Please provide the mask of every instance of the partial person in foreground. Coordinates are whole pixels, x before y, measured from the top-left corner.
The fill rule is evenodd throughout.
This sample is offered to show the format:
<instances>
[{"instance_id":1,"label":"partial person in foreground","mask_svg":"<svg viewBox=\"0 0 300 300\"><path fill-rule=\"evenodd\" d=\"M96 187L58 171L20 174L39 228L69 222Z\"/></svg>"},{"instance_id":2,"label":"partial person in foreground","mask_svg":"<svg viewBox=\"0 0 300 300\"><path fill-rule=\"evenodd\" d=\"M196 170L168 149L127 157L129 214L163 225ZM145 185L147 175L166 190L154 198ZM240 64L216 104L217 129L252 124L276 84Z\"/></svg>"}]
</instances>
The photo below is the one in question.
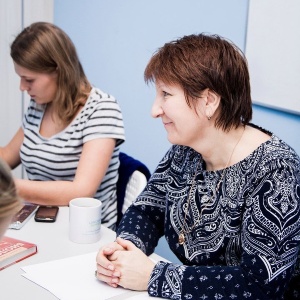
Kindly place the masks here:
<instances>
[{"instance_id":1,"label":"partial person in foreground","mask_svg":"<svg viewBox=\"0 0 300 300\"><path fill-rule=\"evenodd\" d=\"M198 34L186 36L166 44L153 55L145 70L145 82L155 82L156 96L152 109L153 118L161 118L169 140L173 145L163 157L144 190L125 214L117 231L117 240L100 249L97 256L97 278L114 287L119 285L132 290L147 290L150 296L174 299L292 299L299 297L299 274L298 267L300 216L300 159L293 149L273 133L251 123L252 109L249 74L246 60L242 52L231 42L217 35ZM155 263L148 258L164 234L172 252L182 261L182 265L161 261Z\"/></svg>"},{"instance_id":2,"label":"partial person in foreground","mask_svg":"<svg viewBox=\"0 0 300 300\"><path fill-rule=\"evenodd\" d=\"M11 221L13 216L18 212L22 205L19 197L18 197L15 185L11 171L9 167L6 162L0 159L0 242Z\"/></svg>"},{"instance_id":3,"label":"partial person in foreground","mask_svg":"<svg viewBox=\"0 0 300 300\"><path fill-rule=\"evenodd\" d=\"M114 228L117 220L116 184L118 179L119 149L125 138L124 133L123 117L118 103L114 97L91 85L86 76L80 62L73 43L64 31L51 23L43 22L36 22L26 28L16 37L11 46L11 56L13 60L16 73L20 76L20 89L27 92L30 97L30 102L23 120L23 125L8 144L4 147L0 147L0 155L13 169L22 163L26 171L28 179L15 179L19 196L29 202L44 205L67 205L71 199L79 197L93 197L103 202L102 219L103 225Z\"/></svg>"}]
</instances>

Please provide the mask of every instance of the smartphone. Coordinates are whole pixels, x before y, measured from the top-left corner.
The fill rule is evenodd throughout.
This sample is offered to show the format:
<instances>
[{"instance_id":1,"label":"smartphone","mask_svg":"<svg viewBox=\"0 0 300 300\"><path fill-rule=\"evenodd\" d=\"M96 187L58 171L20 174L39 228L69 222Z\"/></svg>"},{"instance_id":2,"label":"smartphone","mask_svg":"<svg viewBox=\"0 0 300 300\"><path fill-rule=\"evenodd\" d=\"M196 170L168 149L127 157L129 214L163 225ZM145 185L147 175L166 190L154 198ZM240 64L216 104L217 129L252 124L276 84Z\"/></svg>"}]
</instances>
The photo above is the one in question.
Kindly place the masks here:
<instances>
[{"instance_id":1,"label":"smartphone","mask_svg":"<svg viewBox=\"0 0 300 300\"><path fill-rule=\"evenodd\" d=\"M38 210L36 212L35 217L35 221L40 222L55 222L58 213L59 207L57 206L39 206Z\"/></svg>"}]
</instances>

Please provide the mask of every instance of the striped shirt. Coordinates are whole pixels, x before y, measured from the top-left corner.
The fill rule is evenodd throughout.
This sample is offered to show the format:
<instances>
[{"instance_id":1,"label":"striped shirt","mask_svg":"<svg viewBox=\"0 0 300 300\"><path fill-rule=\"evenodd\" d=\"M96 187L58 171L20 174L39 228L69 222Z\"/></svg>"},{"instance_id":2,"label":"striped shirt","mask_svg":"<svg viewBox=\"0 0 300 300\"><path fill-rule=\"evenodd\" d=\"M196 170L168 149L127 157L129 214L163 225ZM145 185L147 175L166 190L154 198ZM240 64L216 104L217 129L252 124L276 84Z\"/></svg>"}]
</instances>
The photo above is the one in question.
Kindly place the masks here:
<instances>
[{"instance_id":1,"label":"striped shirt","mask_svg":"<svg viewBox=\"0 0 300 300\"><path fill-rule=\"evenodd\" d=\"M94 197L102 201L102 224L110 228L114 228L117 218L117 210L116 183L118 178L119 156L119 150L120 146L125 140L123 119L120 108L116 100L111 96L98 89L93 88L82 110L70 124L62 131L49 138L44 137L39 134L42 119L46 108L46 104L39 105L32 98L23 120L24 140L20 152L21 159L22 163L25 168L29 180L44 181L54 181L58 180L67 181L73 181L74 179L84 143L99 138L111 138L116 139L116 145L107 171Z\"/></svg>"}]
</instances>

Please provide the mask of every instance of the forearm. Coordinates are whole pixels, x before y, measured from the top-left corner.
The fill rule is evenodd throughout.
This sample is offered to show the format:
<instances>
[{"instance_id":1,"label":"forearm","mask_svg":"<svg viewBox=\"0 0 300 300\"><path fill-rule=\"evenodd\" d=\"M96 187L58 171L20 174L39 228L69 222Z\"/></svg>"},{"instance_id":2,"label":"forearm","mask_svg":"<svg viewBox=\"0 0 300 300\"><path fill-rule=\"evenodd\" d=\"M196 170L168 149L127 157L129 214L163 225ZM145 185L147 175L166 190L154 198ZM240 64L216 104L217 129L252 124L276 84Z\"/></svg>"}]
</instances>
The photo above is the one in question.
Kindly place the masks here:
<instances>
[{"instance_id":1,"label":"forearm","mask_svg":"<svg viewBox=\"0 0 300 300\"><path fill-rule=\"evenodd\" d=\"M164 234L159 231L155 224L152 220L148 218L147 214L140 210L142 206L131 206L127 211L122 220L119 226L117 231L117 235L124 239L129 240L133 243L146 254L149 255L153 253L156 246L157 246L159 238ZM152 212L154 216L157 216L156 212Z\"/></svg>"},{"instance_id":2,"label":"forearm","mask_svg":"<svg viewBox=\"0 0 300 300\"><path fill-rule=\"evenodd\" d=\"M41 205L55 205L64 206L68 205L70 200L77 197L93 197L94 193L85 191L88 190L81 187L75 183L70 181L34 181L22 179L15 179L16 186L20 197L29 202L34 203Z\"/></svg>"},{"instance_id":3,"label":"forearm","mask_svg":"<svg viewBox=\"0 0 300 300\"><path fill-rule=\"evenodd\" d=\"M171 299L175 299L177 295L182 295L182 299L215 299L216 295L221 299L232 299L230 298L242 299L246 298L251 299L271 300L280 299L284 292L288 279L278 275L276 279L269 282L267 279L267 272L264 267L260 269L261 263L256 263L250 262L250 265L228 266L186 266L163 262L159 262L155 266L148 285L148 292L150 296L161 297ZM260 276L253 275L251 271L261 272ZM292 269L288 269L287 276L288 278Z\"/></svg>"}]
</instances>

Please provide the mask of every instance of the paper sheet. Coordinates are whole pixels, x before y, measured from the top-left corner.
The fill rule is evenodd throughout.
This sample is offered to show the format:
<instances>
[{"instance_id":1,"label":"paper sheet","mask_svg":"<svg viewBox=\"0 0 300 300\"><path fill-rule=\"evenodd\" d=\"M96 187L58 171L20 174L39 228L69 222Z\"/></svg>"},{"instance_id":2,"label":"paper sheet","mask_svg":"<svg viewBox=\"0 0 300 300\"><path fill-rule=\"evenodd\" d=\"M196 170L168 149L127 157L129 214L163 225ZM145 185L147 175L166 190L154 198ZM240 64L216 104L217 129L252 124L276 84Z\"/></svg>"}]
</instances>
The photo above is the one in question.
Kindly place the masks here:
<instances>
[{"instance_id":1,"label":"paper sheet","mask_svg":"<svg viewBox=\"0 0 300 300\"><path fill-rule=\"evenodd\" d=\"M27 272L21 275L28 279L46 289L59 299L64 300L103 300L112 298L118 295L124 294L123 299L128 298L137 294L137 292L126 290L120 287L116 288L113 288L95 278L94 274L96 267L96 252L91 253L43 263L22 267L22 270ZM147 292L139 292L139 299L149 299Z\"/></svg>"}]
</instances>

